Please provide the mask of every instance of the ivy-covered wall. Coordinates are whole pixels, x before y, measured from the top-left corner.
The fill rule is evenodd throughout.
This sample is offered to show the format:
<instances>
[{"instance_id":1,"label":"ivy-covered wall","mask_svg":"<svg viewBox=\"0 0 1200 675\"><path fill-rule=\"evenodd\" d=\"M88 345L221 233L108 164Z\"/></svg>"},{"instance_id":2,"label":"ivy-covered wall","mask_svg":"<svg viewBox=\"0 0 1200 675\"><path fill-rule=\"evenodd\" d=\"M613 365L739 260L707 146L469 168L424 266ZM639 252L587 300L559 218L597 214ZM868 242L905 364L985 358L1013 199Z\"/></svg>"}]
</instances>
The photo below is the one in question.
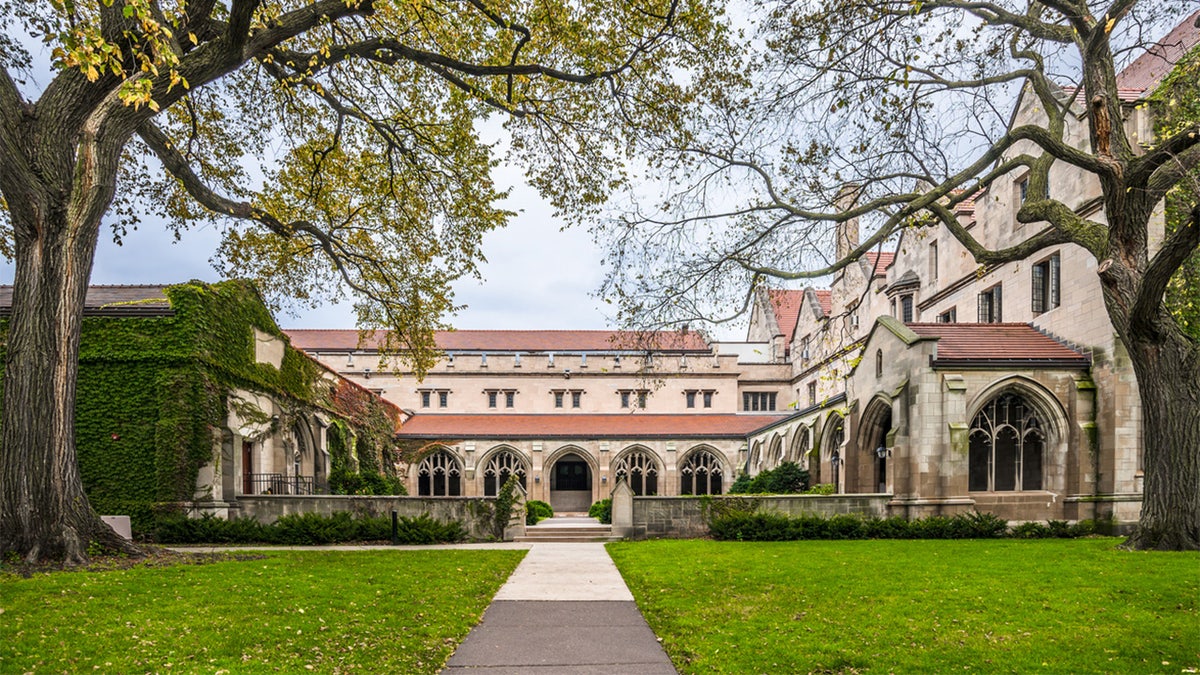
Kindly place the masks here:
<instances>
[{"instance_id":1,"label":"ivy-covered wall","mask_svg":"<svg viewBox=\"0 0 1200 675\"><path fill-rule=\"evenodd\" d=\"M166 288L173 316L88 316L83 320L76 418L78 459L85 488L97 512L131 515L137 529L148 526L156 509L193 500L199 469L214 461L222 428L226 424L230 392L240 389L266 395L291 411L319 412L336 423L346 446L361 438L369 442L356 444L360 462L383 470L384 477L395 472L382 455L391 451L396 412L365 391L337 394L349 384L332 380L317 362L289 346L285 348L280 368L256 361L254 329L287 342L253 286L241 280L209 284L195 281ZM371 486L360 491L381 493L392 485Z\"/></svg>"}]
</instances>

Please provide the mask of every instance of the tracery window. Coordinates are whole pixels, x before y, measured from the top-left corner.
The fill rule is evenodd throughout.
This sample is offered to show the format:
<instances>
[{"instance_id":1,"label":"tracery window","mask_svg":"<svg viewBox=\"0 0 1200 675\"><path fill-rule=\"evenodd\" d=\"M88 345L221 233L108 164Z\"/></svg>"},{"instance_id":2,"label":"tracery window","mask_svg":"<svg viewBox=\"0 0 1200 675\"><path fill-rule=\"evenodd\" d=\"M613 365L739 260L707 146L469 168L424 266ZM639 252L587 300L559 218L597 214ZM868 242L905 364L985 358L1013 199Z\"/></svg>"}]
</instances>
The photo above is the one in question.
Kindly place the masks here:
<instances>
[{"instance_id":1,"label":"tracery window","mask_svg":"<svg viewBox=\"0 0 1200 675\"><path fill-rule=\"evenodd\" d=\"M523 462L516 452L506 449L494 453L488 461L484 470L484 496L496 496L500 487L507 483L510 477L515 475L522 488L527 490L526 479L526 470Z\"/></svg>"},{"instance_id":2,"label":"tracery window","mask_svg":"<svg viewBox=\"0 0 1200 675\"><path fill-rule=\"evenodd\" d=\"M1005 393L989 401L977 414L973 420L969 434L969 491L1008 491L1041 490L1043 485L1043 458L1045 439L1044 425L1035 412L1019 394Z\"/></svg>"},{"instance_id":3,"label":"tracery window","mask_svg":"<svg viewBox=\"0 0 1200 675\"><path fill-rule=\"evenodd\" d=\"M720 460L710 450L700 450L693 453L685 460L680 469L681 488L680 495L722 494L722 477L723 473Z\"/></svg>"},{"instance_id":4,"label":"tracery window","mask_svg":"<svg viewBox=\"0 0 1200 675\"><path fill-rule=\"evenodd\" d=\"M649 452L639 449L635 449L625 454L616 464L614 471L615 476L619 479L625 479L636 496L657 495L657 482L658 468L657 463Z\"/></svg>"},{"instance_id":5,"label":"tracery window","mask_svg":"<svg viewBox=\"0 0 1200 675\"><path fill-rule=\"evenodd\" d=\"M457 459L446 450L439 450L429 455L422 460L418 468L418 492L420 496L461 496L461 467Z\"/></svg>"}]
</instances>

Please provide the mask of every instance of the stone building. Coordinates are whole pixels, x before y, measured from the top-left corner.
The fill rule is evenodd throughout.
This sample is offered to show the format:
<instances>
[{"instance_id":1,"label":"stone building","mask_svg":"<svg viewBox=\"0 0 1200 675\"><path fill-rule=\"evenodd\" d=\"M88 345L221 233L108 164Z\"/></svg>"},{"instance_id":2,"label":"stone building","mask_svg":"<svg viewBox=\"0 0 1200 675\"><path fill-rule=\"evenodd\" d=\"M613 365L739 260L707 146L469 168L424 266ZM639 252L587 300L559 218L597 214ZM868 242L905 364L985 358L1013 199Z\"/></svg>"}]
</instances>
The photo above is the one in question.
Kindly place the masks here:
<instances>
[{"instance_id":1,"label":"stone building","mask_svg":"<svg viewBox=\"0 0 1200 675\"><path fill-rule=\"evenodd\" d=\"M598 331L460 331L439 333L435 339L444 356L421 382L380 355L375 341L360 342L355 330L290 330L291 343L404 409L407 417L398 436L418 448L416 459L406 470L410 495L492 496L511 474L521 480L530 498L547 501L558 511L585 511L595 501L607 497L618 477L626 478L638 495L721 494L745 463L746 435L762 426L782 420L789 366L756 356L763 344L710 345L697 333L641 333Z\"/></svg>"},{"instance_id":2,"label":"stone building","mask_svg":"<svg viewBox=\"0 0 1200 675\"><path fill-rule=\"evenodd\" d=\"M759 472L789 460L806 463L815 482L830 484L836 492L888 495L890 512L915 517L977 509L1012 520L1110 518L1126 524L1137 520L1141 498L1141 418L1137 384L1127 355L1106 315L1093 256L1075 244L1049 247L1027 260L981 268L947 229L907 230L891 250L877 250L843 268L824 289L760 289L745 343L708 342L696 332L643 334L582 331L461 331L437 336L445 356L420 384L381 358L374 339L359 343L357 331L289 331L293 344L407 411L399 436L420 449L406 479L413 494L488 495L511 474L522 478L531 498L546 500L560 510L579 510L608 494L617 478L627 478L637 494L671 495L722 492L738 471ZM1152 107L1143 104L1173 64L1200 41L1193 14L1153 49L1121 71L1118 81L1129 130L1150 139ZM957 218L988 248L1007 247L1036 233L1043 225L1019 223L1015 216L1027 188L1026 176L1013 174L957 205ZM1104 221L1096 178L1060 162L1050 169L1051 193L1083 217ZM834 234L839 259L859 244L858 223L851 220ZM1014 123L1037 123L1042 112L1027 91L1015 104ZM1070 117L1070 139L1082 147L1087 141L1083 118ZM1161 214L1150 234L1161 241ZM1023 142L1010 155L1034 150Z\"/></svg>"}]
</instances>

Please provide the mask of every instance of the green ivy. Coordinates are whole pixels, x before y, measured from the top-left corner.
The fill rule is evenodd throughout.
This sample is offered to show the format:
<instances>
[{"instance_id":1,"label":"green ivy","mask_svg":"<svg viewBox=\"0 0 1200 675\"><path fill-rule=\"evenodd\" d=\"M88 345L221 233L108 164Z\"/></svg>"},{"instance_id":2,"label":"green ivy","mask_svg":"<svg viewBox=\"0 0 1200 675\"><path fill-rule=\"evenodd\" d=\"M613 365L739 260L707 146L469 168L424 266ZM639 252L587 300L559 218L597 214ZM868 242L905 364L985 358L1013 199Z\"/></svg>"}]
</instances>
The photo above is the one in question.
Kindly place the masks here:
<instances>
[{"instance_id":1,"label":"green ivy","mask_svg":"<svg viewBox=\"0 0 1200 675\"><path fill-rule=\"evenodd\" d=\"M331 436L332 472L340 469L353 475L347 451L359 437L359 460L371 468L372 476L363 478L375 494L404 494L392 464L395 412L369 393L345 383L332 384L319 364L298 350L286 346L280 367L256 362L254 329L288 342L251 283L237 280L211 284L194 281L165 289L173 315L145 317L89 316L82 323L76 418L76 439L82 481L94 508L101 513L130 514L135 530L150 528L155 512L195 499L195 484L200 468L210 462L224 424L232 390L243 389L269 395L293 413L320 410L335 420ZM0 339L7 330L7 321L0 323Z\"/></svg>"}]
</instances>

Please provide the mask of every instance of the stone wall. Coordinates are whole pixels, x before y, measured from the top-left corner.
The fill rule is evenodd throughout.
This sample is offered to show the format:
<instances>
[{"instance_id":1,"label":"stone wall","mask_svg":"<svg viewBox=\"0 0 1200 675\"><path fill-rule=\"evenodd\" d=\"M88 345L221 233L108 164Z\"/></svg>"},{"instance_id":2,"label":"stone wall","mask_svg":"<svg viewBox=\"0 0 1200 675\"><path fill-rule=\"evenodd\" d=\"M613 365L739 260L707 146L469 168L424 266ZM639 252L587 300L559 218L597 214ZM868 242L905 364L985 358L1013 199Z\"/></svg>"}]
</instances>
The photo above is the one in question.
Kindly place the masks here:
<instances>
[{"instance_id":1,"label":"stone wall","mask_svg":"<svg viewBox=\"0 0 1200 675\"><path fill-rule=\"evenodd\" d=\"M701 508L702 498L688 496L684 497L635 497L632 501L632 524L624 535L632 539L705 537L708 533ZM887 517L890 494L859 494L855 495L817 495L769 496L737 495L736 498L758 501L760 510L792 516L805 515L820 515L826 517L843 514L852 514L867 517ZM614 531L618 530L617 515L617 501L614 495ZM717 496L712 499L719 500L728 497Z\"/></svg>"},{"instance_id":2,"label":"stone wall","mask_svg":"<svg viewBox=\"0 0 1200 675\"><path fill-rule=\"evenodd\" d=\"M455 521L461 522L472 539L486 539L491 537L491 507L496 498L367 496L314 495L310 496L270 495L239 496L237 502L239 509L230 509L230 517L251 517L267 525L286 515L309 513L328 515L338 512L349 512L357 516L389 516L394 509L399 515L411 518L426 514L435 520L444 522Z\"/></svg>"}]
</instances>

